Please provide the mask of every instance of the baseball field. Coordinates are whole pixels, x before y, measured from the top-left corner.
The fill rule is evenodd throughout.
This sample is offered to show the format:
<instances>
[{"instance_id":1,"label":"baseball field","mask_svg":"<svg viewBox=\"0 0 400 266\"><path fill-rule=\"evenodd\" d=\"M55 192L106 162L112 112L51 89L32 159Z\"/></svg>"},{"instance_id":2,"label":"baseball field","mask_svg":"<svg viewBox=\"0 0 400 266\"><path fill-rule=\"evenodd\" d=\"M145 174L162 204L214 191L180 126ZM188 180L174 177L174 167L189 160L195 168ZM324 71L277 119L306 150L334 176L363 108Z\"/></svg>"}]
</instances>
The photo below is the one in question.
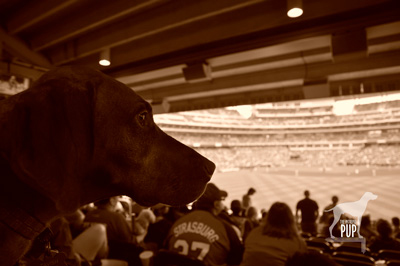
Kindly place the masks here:
<instances>
[{"instance_id":1,"label":"baseball field","mask_svg":"<svg viewBox=\"0 0 400 266\"><path fill-rule=\"evenodd\" d=\"M364 214L370 214L372 220L376 220L380 218L390 219L394 216L400 216L400 168L394 168L359 167L353 166L349 167L321 168L314 168L298 166L281 168L232 169L230 171L218 172L214 174L212 180L219 188L228 191L228 196L225 201L225 205L230 206L230 202L235 199L241 199L243 194L247 192L248 188L252 187L257 190L256 194L252 197L253 204L259 211L264 208L268 210L272 203L279 201L287 203L294 213L297 202L304 197L303 194L304 190L309 190L311 194L311 198L318 202L320 213L331 201L331 197L336 194L339 198L339 203L356 201L360 199L363 194L368 191L378 195L377 199L368 203L366 210Z\"/></svg>"}]
</instances>

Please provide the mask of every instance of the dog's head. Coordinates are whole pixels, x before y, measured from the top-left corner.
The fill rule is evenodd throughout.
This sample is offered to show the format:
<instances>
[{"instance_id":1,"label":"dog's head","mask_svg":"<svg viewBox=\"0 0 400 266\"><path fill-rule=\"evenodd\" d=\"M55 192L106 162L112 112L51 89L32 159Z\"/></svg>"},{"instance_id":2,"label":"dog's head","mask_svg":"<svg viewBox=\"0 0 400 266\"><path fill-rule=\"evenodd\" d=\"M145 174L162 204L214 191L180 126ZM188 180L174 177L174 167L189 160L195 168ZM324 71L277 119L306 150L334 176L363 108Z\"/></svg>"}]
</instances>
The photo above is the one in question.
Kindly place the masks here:
<instances>
[{"instance_id":1,"label":"dog's head","mask_svg":"<svg viewBox=\"0 0 400 266\"><path fill-rule=\"evenodd\" d=\"M214 164L193 150L164 133L153 121L151 106L127 86L97 71L85 68L67 67L53 70L45 74L28 90L7 100L6 107L2 108L8 119L2 113L1 120L3 126L15 127L1 137L10 143L3 142L0 147L4 154L8 154L8 160L13 163L12 168L21 179L48 196L62 209L73 209L79 204L114 195L128 195L142 205L152 205L159 203L178 205L189 203L201 195L215 168Z\"/></svg>"},{"instance_id":2,"label":"dog's head","mask_svg":"<svg viewBox=\"0 0 400 266\"><path fill-rule=\"evenodd\" d=\"M363 197L364 197L369 200L374 200L378 198L378 196L370 192L365 192Z\"/></svg>"}]
</instances>

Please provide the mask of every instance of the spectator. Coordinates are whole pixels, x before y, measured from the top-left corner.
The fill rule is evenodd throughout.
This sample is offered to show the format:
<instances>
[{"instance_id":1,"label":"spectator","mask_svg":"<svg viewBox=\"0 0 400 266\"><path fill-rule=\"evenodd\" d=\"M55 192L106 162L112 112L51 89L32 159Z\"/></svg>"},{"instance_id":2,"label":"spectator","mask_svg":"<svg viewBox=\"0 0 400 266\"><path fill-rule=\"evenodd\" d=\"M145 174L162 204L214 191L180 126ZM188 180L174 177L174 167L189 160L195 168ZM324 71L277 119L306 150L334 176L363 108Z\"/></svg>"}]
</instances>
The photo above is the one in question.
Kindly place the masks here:
<instances>
[{"instance_id":1,"label":"spectator","mask_svg":"<svg viewBox=\"0 0 400 266\"><path fill-rule=\"evenodd\" d=\"M242 242L242 231L238 228L236 223L232 221L231 217L228 212L226 207L218 215L219 218L225 221L230 224L236 233L240 241ZM241 218L243 218L242 216Z\"/></svg>"},{"instance_id":2,"label":"spectator","mask_svg":"<svg viewBox=\"0 0 400 266\"><path fill-rule=\"evenodd\" d=\"M318 236L326 238L326 237L330 238L330 232L329 228L332 224L334 222L334 218L335 217L331 216L328 221L328 222L323 224L323 226L322 226ZM332 230L332 235L335 237L341 237L340 224L341 223L336 223L336 224Z\"/></svg>"},{"instance_id":3,"label":"spectator","mask_svg":"<svg viewBox=\"0 0 400 266\"><path fill-rule=\"evenodd\" d=\"M66 262L68 266L76 266L80 265L80 261L81 261L80 257L73 247L72 236L70 230L68 221L64 217L60 217L52 222L49 227L52 233L52 236L50 240L50 246L54 249L66 255Z\"/></svg>"},{"instance_id":4,"label":"spectator","mask_svg":"<svg viewBox=\"0 0 400 266\"><path fill-rule=\"evenodd\" d=\"M166 242L168 249L193 258L203 261L206 266L211 265L239 265L242 258L243 251L243 247L237 235L230 224L218 217L218 214L225 208L222 202L224 195L213 183L209 183L206 188L203 194L194 205L195 210L187 214L176 221L169 232Z\"/></svg>"},{"instance_id":5,"label":"spectator","mask_svg":"<svg viewBox=\"0 0 400 266\"><path fill-rule=\"evenodd\" d=\"M109 258L114 259L119 259L128 261L130 266L140 264L140 260L138 256L142 250L136 244L136 240L129 225L122 213L114 211L118 201L118 197L112 197L107 199L95 202L96 209L88 212L85 219L86 222L93 222L106 224L107 235L109 247Z\"/></svg>"},{"instance_id":6,"label":"spectator","mask_svg":"<svg viewBox=\"0 0 400 266\"><path fill-rule=\"evenodd\" d=\"M94 224L90 225L74 239L71 233L70 224L65 217L59 217L51 222L48 228L39 235L35 240L31 248L23 258L24 262L17 265L48 265L52 259L55 259L54 254L62 254L65 256L58 256L58 259L65 258L65 265L71 266L92 265L97 265L102 258L106 258L108 251L107 239L105 226L100 224ZM51 248L52 251L58 251L56 253L51 254L47 252L47 248Z\"/></svg>"},{"instance_id":7,"label":"spectator","mask_svg":"<svg viewBox=\"0 0 400 266\"><path fill-rule=\"evenodd\" d=\"M261 217L260 222L261 222L265 219L268 214L268 211L267 210L263 208L262 210L261 208L260 214L261 212Z\"/></svg>"},{"instance_id":8,"label":"spectator","mask_svg":"<svg viewBox=\"0 0 400 266\"><path fill-rule=\"evenodd\" d=\"M94 266L96 262L103 258L107 258L108 254L108 243L106 230L106 226L103 224L96 223L89 226L89 227L75 238L73 240L73 248L84 260L91 261Z\"/></svg>"},{"instance_id":9,"label":"spectator","mask_svg":"<svg viewBox=\"0 0 400 266\"><path fill-rule=\"evenodd\" d=\"M243 240L245 240L248 235L252 230L258 226L259 226L259 222L258 218L257 209L254 207L249 207L246 220L244 224L243 236Z\"/></svg>"},{"instance_id":10,"label":"spectator","mask_svg":"<svg viewBox=\"0 0 400 266\"><path fill-rule=\"evenodd\" d=\"M400 239L400 219L398 217L394 217L392 218L393 232L393 237L396 238Z\"/></svg>"},{"instance_id":11,"label":"spectator","mask_svg":"<svg viewBox=\"0 0 400 266\"><path fill-rule=\"evenodd\" d=\"M74 238L80 234L89 227L90 227L91 224L89 223L84 223L85 215L80 208L74 212L65 215L64 218L68 221L72 237Z\"/></svg>"},{"instance_id":12,"label":"spectator","mask_svg":"<svg viewBox=\"0 0 400 266\"><path fill-rule=\"evenodd\" d=\"M235 231L241 242L242 240L242 232L243 232L238 226L239 223L240 225L240 220L244 218L240 216L241 212L242 212L241 203L239 200L235 200L231 202L231 209L232 207L232 202L236 202L235 212L231 212L237 214L237 217L236 214L234 219L232 215L229 215L229 213L228 209L225 205L224 208L217 216L223 220L224 220L230 224ZM221 191L225 199L229 195L225 191Z\"/></svg>"},{"instance_id":13,"label":"spectator","mask_svg":"<svg viewBox=\"0 0 400 266\"><path fill-rule=\"evenodd\" d=\"M270 265L277 266L283 266L288 258L297 252L305 252L307 249L306 244L299 234L296 226L292 212L287 204L279 202L275 202L271 207L266 218L265 224L253 229L249 234L245 241L245 250L241 266L257 266L261 265L266 266Z\"/></svg>"},{"instance_id":14,"label":"spectator","mask_svg":"<svg viewBox=\"0 0 400 266\"><path fill-rule=\"evenodd\" d=\"M326 212L324 211L334 208L337 204L339 200L339 198L335 195L333 196L332 197L332 203L328 205L325 207L323 212L320 218L319 222L323 224L327 224L329 221L332 216L333 218L333 213L332 211Z\"/></svg>"},{"instance_id":15,"label":"spectator","mask_svg":"<svg viewBox=\"0 0 400 266\"><path fill-rule=\"evenodd\" d=\"M390 224L387 220L381 219L379 219L377 223L377 227L378 235L375 239L372 240L372 242L369 247L371 251L371 252L376 253L380 250L383 249L395 250L400 251L400 241L396 239L395 240L392 236L393 231Z\"/></svg>"},{"instance_id":16,"label":"spectator","mask_svg":"<svg viewBox=\"0 0 400 266\"><path fill-rule=\"evenodd\" d=\"M296 221L298 224L298 219L299 217L298 212L301 211L301 227L302 231L306 233L310 233L312 235L316 235L317 233L317 228L316 221L318 217L318 205L315 200L310 199L310 193L307 189L304 193L305 198L297 203L296 210Z\"/></svg>"},{"instance_id":17,"label":"spectator","mask_svg":"<svg viewBox=\"0 0 400 266\"><path fill-rule=\"evenodd\" d=\"M370 215L365 215L363 216L362 216L360 228L360 234L368 241L378 235L376 231L372 228Z\"/></svg>"},{"instance_id":18,"label":"spectator","mask_svg":"<svg viewBox=\"0 0 400 266\"><path fill-rule=\"evenodd\" d=\"M132 219L131 206L131 202L126 201L122 201L120 200L119 202L122 207L122 210L117 209L117 213L119 210L124 216L126 220Z\"/></svg>"},{"instance_id":19,"label":"spectator","mask_svg":"<svg viewBox=\"0 0 400 266\"><path fill-rule=\"evenodd\" d=\"M142 243L148 231L148 229L149 225L154 223L156 221L156 217L152 210L147 208L141 211L138 216L134 221L134 232L136 236L136 239L138 243Z\"/></svg>"},{"instance_id":20,"label":"spectator","mask_svg":"<svg viewBox=\"0 0 400 266\"><path fill-rule=\"evenodd\" d=\"M72 239L73 248L84 260L93 261L97 259L106 258L108 251L108 244L106 232L106 228L104 224L84 222L85 216L81 210L78 210L63 217L68 221L69 225L69 230L73 240Z\"/></svg>"},{"instance_id":21,"label":"spectator","mask_svg":"<svg viewBox=\"0 0 400 266\"><path fill-rule=\"evenodd\" d=\"M243 210L242 203L239 201L241 200L233 200L231 203L231 209L232 213L230 216L230 218L237 228L239 228L241 236L243 234L244 226L244 224L246 219L247 218L243 217Z\"/></svg>"},{"instance_id":22,"label":"spectator","mask_svg":"<svg viewBox=\"0 0 400 266\"><path fill-rule=\"evenodd\" d=\"M256 192L256 191L253 187L249 188L247 194L243 195L242 200L242 206L244 210L244 215L248 214L247 213L248 208L252 206L252 203L251 196L255 194Z\"/></svg>"},{"instance_id":23,"label":"spectator","mask_svg":"<svg viewBox=\"0 0 400 266\"><path fill-rule=\"evenodd\" d=\"M170 211L170 207L162 204L158 204L152 208L156 218L155 223L150 224L147 231L148 231L145 237L144 241L147 249L156 251L164 246L163 244L167 236L168 232L172 226L175 220L171 220L167 215Z\"/></svg>"}]
</instances>

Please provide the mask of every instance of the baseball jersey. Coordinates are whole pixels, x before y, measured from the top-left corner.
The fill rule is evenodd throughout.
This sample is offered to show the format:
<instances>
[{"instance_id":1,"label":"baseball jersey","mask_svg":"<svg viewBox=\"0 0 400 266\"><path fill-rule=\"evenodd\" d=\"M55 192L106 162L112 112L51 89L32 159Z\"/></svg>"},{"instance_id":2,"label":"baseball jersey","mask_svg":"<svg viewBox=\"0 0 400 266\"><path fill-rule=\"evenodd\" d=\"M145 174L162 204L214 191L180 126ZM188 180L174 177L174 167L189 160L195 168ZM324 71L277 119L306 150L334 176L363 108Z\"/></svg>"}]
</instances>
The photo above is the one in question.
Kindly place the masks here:
<instances>
[{"instance_id":1,"label":"baseball jersey","mask_svg":"<svg viewBox=\"0 0 400 266\"><path fill-rule=\"evenodd\" d=\"M177 220L174 224L169 232L166 242L168 249L190 257L196 259L203 261L205 265L210 266L224 265L228 264L235 265L239 265L242 258L243 251L243 247L234 230L229 224L213 215L212 213L201 210L196 210Z\"/></svg>"}]
</instances>

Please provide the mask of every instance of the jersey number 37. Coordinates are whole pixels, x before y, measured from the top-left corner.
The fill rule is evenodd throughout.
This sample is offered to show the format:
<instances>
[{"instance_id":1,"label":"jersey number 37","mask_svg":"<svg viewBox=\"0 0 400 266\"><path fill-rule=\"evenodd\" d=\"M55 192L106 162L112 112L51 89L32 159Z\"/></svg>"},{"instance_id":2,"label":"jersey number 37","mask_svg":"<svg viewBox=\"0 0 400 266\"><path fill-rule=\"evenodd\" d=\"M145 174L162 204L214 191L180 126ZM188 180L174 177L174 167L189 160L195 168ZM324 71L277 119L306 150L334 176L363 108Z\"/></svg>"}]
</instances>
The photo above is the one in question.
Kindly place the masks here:
<instances>
[{"instance_id":1,"label":"jersey number 37","mask_svg":"<svg viewBox=\"0 0 400 266\"><path fill-rule=\"evenodd\" d=\"M195 251L200 251L199 256L198 254L197 259L202 261L209 251L210 247L210 244L202 242L194 241L189 245L189 244L186 240L178 239L174 244L174 248L180 250L179 254L187 256L191 253L197 252Z\"/></svg>"}]
</instances>

